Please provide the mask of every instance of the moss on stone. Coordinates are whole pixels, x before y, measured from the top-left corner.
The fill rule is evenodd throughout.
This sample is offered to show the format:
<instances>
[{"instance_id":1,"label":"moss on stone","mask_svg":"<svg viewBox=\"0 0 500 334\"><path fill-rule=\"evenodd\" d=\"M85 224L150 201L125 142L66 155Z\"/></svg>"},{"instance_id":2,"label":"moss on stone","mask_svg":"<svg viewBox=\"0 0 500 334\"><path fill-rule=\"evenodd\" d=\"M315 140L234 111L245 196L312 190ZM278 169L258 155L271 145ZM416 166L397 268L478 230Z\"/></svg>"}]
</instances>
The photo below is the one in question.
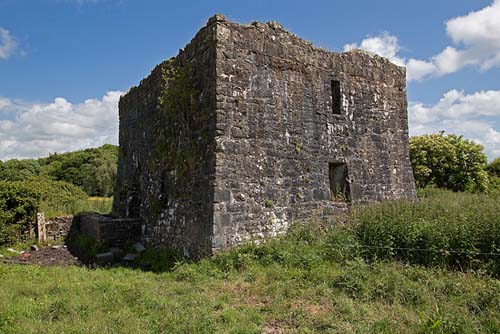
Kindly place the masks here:
<instances>
[{"instance_id":1,"label":"moss on stone","mask_svg":"<svg viewBox=\"0 0 500 334\"><path fill-rule=\"evenodd\" d=\"M191 133L195 131L199 122L199 107L198 98L200 94L198 90L194 86L194 69L192 64L188 62L182 64L175 59L170 59L163 64L162 71L162 79L163 83L160 97L159 98L159 110L165 118L165 123L167 126L161 129L156 141L154 148L159 159L169 170L176 171L178 177L195 168L197 149L197 145L196 140L192 138Z\"/></svg>"}]
</instances>

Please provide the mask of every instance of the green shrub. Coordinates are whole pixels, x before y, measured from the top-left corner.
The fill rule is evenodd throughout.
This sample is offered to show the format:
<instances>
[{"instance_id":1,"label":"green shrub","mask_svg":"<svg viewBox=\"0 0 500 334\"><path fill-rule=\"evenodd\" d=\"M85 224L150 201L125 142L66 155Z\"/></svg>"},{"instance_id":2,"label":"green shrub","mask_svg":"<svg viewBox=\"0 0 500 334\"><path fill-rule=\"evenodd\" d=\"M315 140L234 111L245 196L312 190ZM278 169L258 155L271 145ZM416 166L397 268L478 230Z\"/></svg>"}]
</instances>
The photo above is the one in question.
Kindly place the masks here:
<instances>
[{"instance_id":1,"label":"green shrub","mask_svg":"<svg viewBox=\"0 0 500 334\"><path fill-rule=\"evenodd\" d=\"M56 181L43 177L36 177L23 182L28 186L40 194L40 206L39 210L45 212L47 216L51 216L63 213L67 213L76 202L86 200L88 196L81 188L65 181Z\"/></svg>"},{"instance_id":2,"label":"green shrub","mask_svg":"<svg viewBox=\"0 0 500 334\"><path fill-rule=\"evenodd\" d=\"M43 211L47 217L49 217L61 214L75 213L75 209L79 207L80 203L87 201L87 195L78 187L63 181L56 181L43 177L37 177L22 181L0 181L0 244L8 244L23 239L22 236L33 227L36 217L36 212Z\"/></svg>"},{"instance_id":3,"label":"green shrub","mask_svg":"<svg viewBox=\"0 0 500 334\"><path fill-rule=\"evenodd\" d=\"M489 188L490 192L496 192L500 193L500 158L498 158L494 160L486 167L486 171L488 172L490 185Z\"/></svg>"},{"instance_id":4,"label":"green shrub","mask_svg":"<svg viewBox=\"0 0 500 334\"><path fill-rule=\"evenodd\" d=\"M39 205L40 194L26 183L22 182L12 182L0 181L0 245L9 244L21 239L22 234L29 230L33 226L36 216L37 209Z\"/></svg>"},{"instance_id":5,"label":"green shrub","mask_svg":"<svg viewBox=\"0 0 500 334\"><path fill-rule=\"evenodd\" d=\"M175 251L168 249L157 249L149 248L145 250L135 262L139 267L156 272L169 271L173 269L177 261L178 261L182 258Z\"/></svg>"},{"instance_id":6,"label":"green shrub","mask_svg":"<svg viewBox=\"0 0 500 334\"><path fill-rule=\"evenodd\" d=\"M90 197L85 199L80 199L73 202L67 207L65 208L66 212L64 213L72 214L76 214L82 212L96 212L102 214L110 214L112 210L113 202L113 197Z\"/></svg>"}]
</instances>

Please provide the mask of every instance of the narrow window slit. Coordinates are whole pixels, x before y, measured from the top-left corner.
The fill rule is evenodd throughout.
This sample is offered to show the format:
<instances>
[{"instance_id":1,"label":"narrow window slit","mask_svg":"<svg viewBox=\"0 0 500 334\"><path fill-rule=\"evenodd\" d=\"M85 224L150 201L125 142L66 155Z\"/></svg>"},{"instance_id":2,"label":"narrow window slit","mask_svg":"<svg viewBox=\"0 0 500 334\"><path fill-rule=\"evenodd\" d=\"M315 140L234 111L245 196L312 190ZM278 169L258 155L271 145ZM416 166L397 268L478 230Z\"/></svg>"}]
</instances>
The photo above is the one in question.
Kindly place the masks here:
<instances>
[{"instance_id":1,"label":"narrow window slit","mask_svg":"<svg viewBox=\"0 0 500 334\"><path fill-rule=\"evenodd\" d=\"M332 108L333 114L339 115L341 114L342 104L342 99L340 89L340 82L336 80L331 80L331 84Z\"/></svg>"}]
</instances>

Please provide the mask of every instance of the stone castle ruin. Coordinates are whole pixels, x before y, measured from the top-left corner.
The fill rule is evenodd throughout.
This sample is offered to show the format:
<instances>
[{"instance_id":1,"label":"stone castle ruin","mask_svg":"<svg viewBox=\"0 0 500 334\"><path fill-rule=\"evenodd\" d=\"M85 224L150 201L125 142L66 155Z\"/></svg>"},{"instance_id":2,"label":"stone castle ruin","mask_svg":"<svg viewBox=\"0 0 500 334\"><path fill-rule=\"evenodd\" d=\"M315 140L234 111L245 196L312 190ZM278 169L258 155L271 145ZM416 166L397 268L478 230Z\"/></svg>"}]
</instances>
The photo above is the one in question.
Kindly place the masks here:
<instances>
[{"instance_id":1,"label":"stone castle ruin","mask_svg":"<svg viewBox=\"0 0 500 334\"><path fill-rule=\"evenodd\" d=\"M359 51L336 53L317 48L273 22L245 25L229 22L221 15L215 15L177 56L157 66L148 77L121 98L119 106L120 128L120 153L113 214L124 221L140 221L142 242L154 246L174 248L191 257L198 257L248 241L276 236L285 232L292 222L315 218L329 220L347 211L348 205L383 200L417 197L409 158L405 70L378 56Z\"/></svg>"}]
</instances>

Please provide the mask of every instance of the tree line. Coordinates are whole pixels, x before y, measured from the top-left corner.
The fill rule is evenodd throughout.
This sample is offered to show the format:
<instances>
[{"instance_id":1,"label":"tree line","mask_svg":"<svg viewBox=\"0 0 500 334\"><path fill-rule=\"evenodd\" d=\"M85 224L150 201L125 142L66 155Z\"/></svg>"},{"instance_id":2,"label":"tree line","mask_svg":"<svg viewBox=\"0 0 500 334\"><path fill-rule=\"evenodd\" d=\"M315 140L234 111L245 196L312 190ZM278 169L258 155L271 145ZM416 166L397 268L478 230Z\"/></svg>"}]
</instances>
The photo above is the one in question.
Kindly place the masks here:
<instances>
[{"instance_id":1,"label":"tree line","mask_svg":"<svg viewBox=\"0 0 500 334\"><path fill-rule=\"evenodd\" d=\"M494 189L500 189L500 157L488 164L482 146L460 136L442 133L410 137L410 156L416 183L419 188L431 186L457 191L485 192ZM60 154L55 153L43 158L32 159L0 161L0 180L7 181L21 181L40 176L58 181L64 181L80 187L90 196L112 196L117 170L118 146L107 144L100 147Z\"/></svg>"},{"instance_id":2,"label":"tree line","mask_svg":"<svg viewBox=\"0 0 500 334\"><path fill-rule=\"evenodd\" d=\"M21 160L13 159L4 162L0 161L0 180L7 181L24 181L36 177L42 177L57 181L64 181L80 187L90 196L112 196L116 175L118 155L118 146L107 144L97 148L92 148L78 151L59 154L55 153L43 158L33 159L25 159Z\"/></svg>"}]
</instances>

